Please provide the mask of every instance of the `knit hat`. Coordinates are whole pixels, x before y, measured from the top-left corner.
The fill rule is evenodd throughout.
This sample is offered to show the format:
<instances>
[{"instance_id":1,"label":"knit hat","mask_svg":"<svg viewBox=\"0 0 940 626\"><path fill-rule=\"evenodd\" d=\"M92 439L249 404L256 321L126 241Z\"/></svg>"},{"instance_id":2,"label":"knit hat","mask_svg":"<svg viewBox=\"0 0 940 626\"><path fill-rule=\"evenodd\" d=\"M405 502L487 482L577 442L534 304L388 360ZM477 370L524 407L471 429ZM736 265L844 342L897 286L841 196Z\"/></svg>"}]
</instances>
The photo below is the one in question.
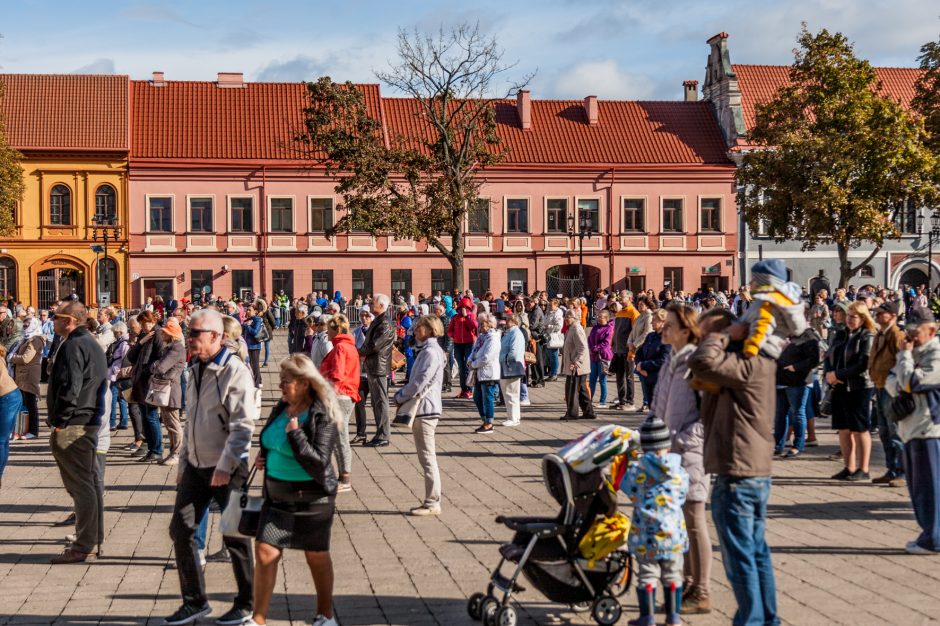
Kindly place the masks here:
<instances>
[{"instance_id":1,"label":"knit hat","mask_svg":"<svg viewBox=\"0 0 940 626\"><path fill-rule=\"evenodd\" d=\"M787 282L787 272L785 264L781 259L767 259L756 263L752 266L751 271L752 279L757 287L768 286L778 288Z\"/></svg>"},{"instance_id":2,"label":"knit hat","mask_svg":"<svg viewBox=\"0 0 940 626\"><path fill-rule=\"evenodd\" d=\"M671 447L671 441L669 431L662 419L652 414L641 426L640 432L641 446L643 450L647 452L667 449Z\"/></svg>"}]
</instances>

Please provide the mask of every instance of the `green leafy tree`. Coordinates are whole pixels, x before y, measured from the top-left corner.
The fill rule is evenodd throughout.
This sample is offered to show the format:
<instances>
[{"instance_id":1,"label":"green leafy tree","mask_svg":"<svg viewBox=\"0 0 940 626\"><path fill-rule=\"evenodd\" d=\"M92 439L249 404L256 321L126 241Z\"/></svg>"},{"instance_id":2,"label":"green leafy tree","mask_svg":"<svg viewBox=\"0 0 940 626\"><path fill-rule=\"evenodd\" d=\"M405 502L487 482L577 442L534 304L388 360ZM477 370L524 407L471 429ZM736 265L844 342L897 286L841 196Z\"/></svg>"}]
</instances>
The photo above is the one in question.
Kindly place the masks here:
<instances>
[{"instance_id":1,"label":"green leafy tree","mask_svg":"<svg viewBox=\"0 0 940 626\"><path fill-rule=\"evenodd\" d=\"M464 289L464 220L469 207L474 207L479 195L480 171L505 157L496 130L494 101L516 92L529 82L531 75L510 84L496 96L497 83L514 65L503 63L503 53L496 40L481 33L478 25L463 25L431 35L398 31L398 62L376 76L380 81L413 99L417 106L411 132L404 136L392 136L369 112L363 93L350 83L338 84L325 77L309 84L304 130L299 139L306 148L305 156L324 164L329 174L340 180L335 190L342 196L346 212L333 228L334 233L363 230L377 236L390 235L402 239L425 240L450 262L455 289Z\"/></svg>"},{"instance_id":2,"label":"green leafy tree","mask_svg":"<svg viewBox=\"0 0 940 626\"><path fill-rule=\"evenodd\" d=\"M852 46L843 35L823 30L813 35L803 25L788 82L769 102L757 106L756 123L750 134L751 142L765 147L746 153L737 174L740 187L739 202L748 226L754 231L762 221L769 235L778 240L801 239L805 250L821 244L836 244L840 266L840 285L845 287L853 276L877 254L886 239L900 236L893 218L903 202L930 203L935 196L936 158L925 144L927 137L921 117L909 115L899 103L885 95L869 62L856 58ZM866 244L874 248L868 257L854 265L849 257L850 249Z\"/></svg>"},{"instance_id":3,"label":"green leafy tree","mask_svg":"<svg viewBox=\"0 0 940 626\"><path fill-rule=\"evenodd\" d=\"M923 72L916 85L916 92L911 106L923 116L925 128L929 134L929 142L935 154L940 154L940 40L933 42L929 42L921 47L918 61Z\"/></svg>"},{"instance_id":4,"label":"green leafy tree","mask_svg":"<svg viewBox=\"0 0 940 626\"><path fill-rule=\"evenodd\" d=\"M15 212L17 203L21 201L25 190L24 175L20 153L12 148L7 143L4 121L0 115L0 237L10 237L15 231ZM0 101L3 97L3 86L0 82Z\"/></svg>"}]
</instances>

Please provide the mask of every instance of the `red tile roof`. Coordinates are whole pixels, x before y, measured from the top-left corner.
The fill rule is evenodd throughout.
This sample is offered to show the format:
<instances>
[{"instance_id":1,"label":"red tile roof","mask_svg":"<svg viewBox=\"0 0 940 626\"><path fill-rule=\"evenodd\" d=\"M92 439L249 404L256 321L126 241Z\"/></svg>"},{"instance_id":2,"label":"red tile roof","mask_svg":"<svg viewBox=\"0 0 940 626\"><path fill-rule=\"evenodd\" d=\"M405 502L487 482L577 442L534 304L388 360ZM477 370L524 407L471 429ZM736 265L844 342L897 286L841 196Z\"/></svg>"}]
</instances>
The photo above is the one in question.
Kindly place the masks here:
<instances>
[{"instance_id":1,"label":"red tile roof","mask_svg":"<svg viewBox=\"0 0 940 626\"><path fill-rule=\"evenodd\" d=\"M131 81L131 158L282 160L294 160L301 156L295 137L302 130L303 110L306 104L306 86L302 83L245 83L244 87L218 87L215 82L167 81L160 87L153 86L150 81ZM380 117L379 85L356 85L364 93L369 111Z\"/></svg>"},{"instance_id":2,"label":"red tile roof","mask_svg":"<svg viewBox=\"0 0 940 626\"><path fill-rule=\"evenodd\" d=\"M744 65L734 64L733 69L737 77L742 96L742 105L746 129L754 128L756 114L755 104L770 101L779 88L789 83L789 66L755 65ZM875 71L885 93L908 107L915 94L915 84L922 71L916 68L895 68L875 67Z\"/></svg>"},{"instance_id":3,"label":"red tile roof","mask_svg":"<svg viewBox=\"0 0 940 626\"><path fill-rule=\"evenodd\" d=\"M126 151L128 147L128 77L115 75L62 75L0 74L4 94L0 101L0 112L5 120L7 139L11 146L21 150L39 149L93 151Z\"/></svg>"},{"instance_id":4,"label":"red tile roof","mask_svg":"<svg viewBox=\"0 0 940 626\"><path fill-rule=\"evenodd\" d=\"M532 100L531 109L532 129L525 131L521 129L515 101L494 102L501 146L509 151L504 162L521 164L727 164L726 148L714 116L705 102L667 102L599 101L599 124L589 126L582 101L552 100ZM418 101L402 98L382 98L389 136L428 137L429 126L421 120Z\"/></svg>"}]
</instances>

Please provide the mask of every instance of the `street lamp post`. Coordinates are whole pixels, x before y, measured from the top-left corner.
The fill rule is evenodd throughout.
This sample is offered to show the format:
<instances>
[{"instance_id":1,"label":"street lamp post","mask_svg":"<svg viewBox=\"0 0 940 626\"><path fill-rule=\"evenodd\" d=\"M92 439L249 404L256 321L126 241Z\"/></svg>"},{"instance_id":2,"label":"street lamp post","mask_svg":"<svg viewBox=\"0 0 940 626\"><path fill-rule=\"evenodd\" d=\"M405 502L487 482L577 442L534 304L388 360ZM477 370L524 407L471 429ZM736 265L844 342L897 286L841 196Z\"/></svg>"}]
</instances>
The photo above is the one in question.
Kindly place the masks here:
<instances>
[{"instance_id":1,"label":"street lamp post","mask_svg":"<svg viewBox=\"0 0 940 626\"><path fill-rule=\"evenodd\" d=\"M120 236L120 228L116 223L115 217L104 214L96 214L93 220L93 241L98 242L100 238L103 242L103 251L105 260L109 259L108 252L108 247L109 241L117 241ZM96 291L97 301L100 307L102 299L102 280L101 263L98 261L96 275ZM108 295L108 305L110 305L110 287L107 291Z\"/></svg>"},{"instance_id":2,"label":"street lamp post","mask_svg":"<svg viewBox=\"0 0 940 626\"><path fill-rule=\"evenodd\" d=\"M583 257L583 238L595 235L594 226L590 213L584 212L579 212L577 223L577 230L575 229L576 223L575 215L570 214L567 219L568 233L569 238L577 237L578 241L579 261L579 278L580 286L583 296L584 288Z\"/></svg>"}]
</instances>

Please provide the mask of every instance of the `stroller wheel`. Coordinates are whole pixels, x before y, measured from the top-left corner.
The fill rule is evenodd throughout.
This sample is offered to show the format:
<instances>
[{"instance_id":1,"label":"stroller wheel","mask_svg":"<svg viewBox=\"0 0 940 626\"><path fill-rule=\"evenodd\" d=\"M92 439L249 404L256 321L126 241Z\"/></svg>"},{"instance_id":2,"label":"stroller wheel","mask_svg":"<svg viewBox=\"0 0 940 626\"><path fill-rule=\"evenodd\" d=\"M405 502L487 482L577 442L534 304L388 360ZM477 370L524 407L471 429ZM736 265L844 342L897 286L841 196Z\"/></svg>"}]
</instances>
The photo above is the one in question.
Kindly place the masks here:
<instances>
[{"instance_id":1,"label":"stroller wheel","mask_svg":"<svg viewBox=\"0 0 940 626\"><path fill-rule=\"evenodd\" d=\"M484 626L497 626L496 619L497 613L499 609L499 602L494 596L486 596L483 600L481 606L481 618Z\"/></svg>"},{"instance_id":2,"label":"stroller wheel","mask_svg":"<svg viewBox=\"0 0 940 626\"><path fill-rule=\"evenodd\" d=\"M482 593L478 592L471 595L468 601L467 610L469 615L473 620L478 621L482 619L482 605L486 595Z\"/></svg>"},{"instance_id":3,"label":"stroller wheel","mask_svg":"<svg viewBox=\"0 0 940 626\"><path fill-rule=\"evenodd\" d=\"M583 602L575 603L570 605L572 612L577 613L582 613L590 611L592 607L592 601L585 601Z\"/></svg>"},{"instance_id":4,"label":"stroller wheel","mask_svg":"<svg viewBox=\"0 0 940 626\"><path fill-rule=\"evenodd\" d=\"M595 600L592 611L592 615L595 621L602 626L612 626L618 622L622 613L622 608L618 600L608 595L602 595Z\"/></svg>"},{"instance_id":5,"label":"stroller wheel","mask_svg":"<svg viewBox=\"0 0 940 626\"><path fill-rule=\"evenodd\" d=\"M515 609L511 606L508 605L503 607L497 612L495 622L496 626L517 626L517 615Z\"/></svg>"}]
</instances>

